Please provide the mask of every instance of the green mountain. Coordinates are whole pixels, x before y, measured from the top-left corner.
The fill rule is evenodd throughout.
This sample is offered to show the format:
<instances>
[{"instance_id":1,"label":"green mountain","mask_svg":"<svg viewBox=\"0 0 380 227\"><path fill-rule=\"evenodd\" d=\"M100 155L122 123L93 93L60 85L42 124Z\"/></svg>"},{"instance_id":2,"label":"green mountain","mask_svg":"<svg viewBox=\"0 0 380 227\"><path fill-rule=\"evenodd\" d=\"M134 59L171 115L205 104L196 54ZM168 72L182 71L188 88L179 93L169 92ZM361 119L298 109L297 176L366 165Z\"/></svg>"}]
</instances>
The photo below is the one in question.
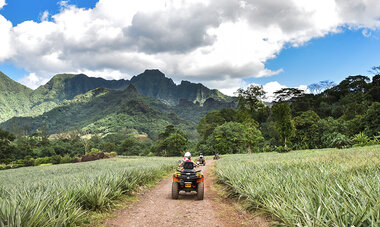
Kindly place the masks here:
<instances>
[{"instance_id":1,"label":"green mountain","mask_svg":"<svg viewBox=\"0 0 380 227\"><path fill-rule=\"evenodd\" d=\"M22 85L14 81L1 72L0 73L0 122L1 122L14 116L21 116L30 110L31 102L29 98L33 91L33 90Z\"/></svg>"},{"instance_id":2,"label":"green mountain","mask_svg":"<svg viewBox=\"0 0 380 227\"><path fill-rule=\"evenodd\" d=\"M211 90L201 84L196 84L186 81L182 81L180 85L176 85L173 81L158 70L146 70L145 72L134 77L130 80L107 80L100 78L89 77L83 74L74 75L72 74L60 74L55 76L46 84L41 86L34 91L12 80L3 74L0 75L0 88L2 88L0 92L0 122L3 122L15 116L38 116L59 106L66 100L71 100L76 96L87 92L94 89L102 87L114 90L124 90L129 84L133 84L141 94L157 99L167 104L176 105L180 103L180 100L187 100L193 103L198 103L203 104L207 99L211 98L219 102L231 102L232 98L224 95L217 90Z\"/></svg>"},{"instance_id":3,"label":"green mountain","mask_svg":"<svg viewBox=\"0 0 380 227\"><path fill-rule=\"evenodd\" d=\"M146 133L151 137L155 137L167 124L173 124L186 131L193 131L195 134L195 123L184 120L179 117L165 104L160 101L140 94L132 84L124 90L112 90L105 88L98 88L81 95L76 96L74 99L64 102L59 106L37 117L16 117L1 124L0 127L6 130L31 133L42 128L46 129L48 134L53 134L66 132L76 130L81 130L86 133L91 134L106 134L116 132L120 132L131 129Z\"/></svg>"},{"instance_id":4,"label":"green mountain","mask_svg":"<svg viewBox=\"0 0 380 227\"><path fill-rule=\"evenodd\" d=\"M140 93L146 96L152 97L160 100L171 105L175 105L179 104L179 101L184 99L190 101L194 103L197 102L203 104L208 98L212 98L215 100L225 102L233 102L232 98L223 94L215 89L212 90L199 83L198 84L192 83L188 81L182 81L180 85L175 84L172 79L166 77L163 73L158 70L145 70L145 72L136 76L132 77L130 83L134 85Z\"/></svg>"}]
</instances>

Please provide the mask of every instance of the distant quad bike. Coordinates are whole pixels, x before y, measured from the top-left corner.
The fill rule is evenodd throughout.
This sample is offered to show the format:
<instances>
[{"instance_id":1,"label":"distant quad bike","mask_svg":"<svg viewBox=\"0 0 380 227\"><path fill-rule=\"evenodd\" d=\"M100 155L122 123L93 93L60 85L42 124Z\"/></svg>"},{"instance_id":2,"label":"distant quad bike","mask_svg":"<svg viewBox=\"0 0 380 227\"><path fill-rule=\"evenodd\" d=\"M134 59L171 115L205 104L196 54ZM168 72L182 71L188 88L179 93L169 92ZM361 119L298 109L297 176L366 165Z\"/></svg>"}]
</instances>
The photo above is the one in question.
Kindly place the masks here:
<instances>
[{"instance_id":1,"label":"distant quad bike","mask_svg":"<svg viewBox=\"0 0 380 227\"><path fill-rule=\"evenodd\" d=\"M214 160L218 160L220 158L219 154L215 154L213 158Z\"/></svg>"},{"instance_id":2,"label":"distant quad bike","mask_svg":"<svg viewBox=\"0 0 380 227\"><path fill-rule=\"evenodd\" d=\"M197 199L199 200L203 200L204 196L204 177L200 170L196 171L194 169L194 163L190 161L186 161L188 162L184 162L182 171L177 169L177 170L175 174L173 174L172 191L172 199L178 199L179 195L179 192L182 191L188 192L195 191L197 192Z\"/></svg>"},{"instance_id":3,"label":"distant quad bike","mask_svg":"<svg viewBox=\"0 0 380 227\"><path fill-rule=\"evenodd\" d=\"M199 157L198 161L197 162L198 165L202 165L205 166L206 165L206 161L204 157Z\"/></svg>"}]
</instances>

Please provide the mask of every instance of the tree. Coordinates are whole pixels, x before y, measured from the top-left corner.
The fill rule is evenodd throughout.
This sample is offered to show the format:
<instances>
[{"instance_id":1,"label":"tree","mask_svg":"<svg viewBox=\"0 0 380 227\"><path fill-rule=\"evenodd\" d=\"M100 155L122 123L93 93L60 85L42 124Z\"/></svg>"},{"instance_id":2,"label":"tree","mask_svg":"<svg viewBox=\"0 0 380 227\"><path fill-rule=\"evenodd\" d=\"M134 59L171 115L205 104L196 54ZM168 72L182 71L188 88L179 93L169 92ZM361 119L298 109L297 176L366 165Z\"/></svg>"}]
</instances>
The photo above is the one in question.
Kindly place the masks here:
<instances>
[{"instance_id":1,"label":"tree","mask_svg":"<svg viewBox=\"0 0 380 227\"><path fill-rule=\"evenodd\" d=\"M175 132L176 132L175 126L173 125L167 125L164 132L160 133L158 137L160 139L164 139L170 136L170 134L174 133Z\"/></svg>"},{"instance_id":2,"label":"tree","mask_svg":"<svg viewBox=\"0 0 380 227\"><path fill-rule=\"evenodd\" d=\"M143 154L144 146L134 137L128 137L123 141L121 145L120 154L125 155L140 155L142 152Z\"/></svg>"},{"instance_id":3,"label":"tree","mask_svg":"<svg viewBox=\"0 0 380 227\"><path fill-rule=\"evenodd\" d=\"M14 158L15 147L12 144L11 146L11 142L15 140L15 136L9 132L1 130L0 128L0 163L2 162L7 163L13 160Z\"/></svg>"},{"instance_id":4,"label":"tree","mask_svg":"<svg viewBox=\"0 0 380 227\"><path fill-rule=\"evenodd\" d=\"M296 137L296 141L300 144L302 144L302 146L307 145L306 147L312 147L315 145L311 142L313 141L312 139L315 134L313 129L317 123L320 119L320 118L314 111L310 110L309 110L305 112L304 112L299 116L294 118L294 123L297 133Z\"/></svg>"},{"instance_id":5,"label":"tree","mask_svg":"<svg viewBox=\"0 0 380 227\"><path fill-rule=\"evenodd\" d=\"M276 103L280 103L289 101L294 98L302 97L304 95L304 91L297 88L283 88L275 92L274 93L275 97L275 101Z\"/></svg>"},{"instance_id":6,"label":"tree","mask_svg":"<svg viewBox=\"0 0 380 227\"><path fill-rule=\"evenodd\" d=\"M188 139L181 134L177 132L173 133L167 138L162 142L164 150L166 150L167 154L167 156L180 156L183 154L187 147L188 143Z\"/></svg>"},{"instance_id":7,"label":"tree","mask_svg":"<svg viewBox=\"0 0 380 227\"><path fill-rule=\"evenodd\" d=\"M253 120L249 120L251 121L246 121L244 124L245 129L245 133L244 135L246 139L248 146L248 153L251 153L253 149L258 147L259 143L264 140L264 139L261 132L257 127L258 127L258 123Z\"/></svg>"},{"instance_id":8,"label":"tree","mask_svg":"<svg viewBox=\"0 0 380 227\"><path fill-rule=\"evenodd\" d=\"M161 156L180 156L184 152L188 145L188 139L186 135L179 130L175 129L176 128L172 125L168 125L163 133L160 134L159 139L157 142L152 145L150 151L155 154Z\"/></svg>"},{"instance_id":9,"label":"tree","mask_svg":"<svg viewBox=\"0 0 380 227\"><path fill-rule=\"evenodd\" d=\"M220 111L212 111L204 116L200 121L197 126L197 130L198 132L201 136L201 140L205 141L208 137L210 135L211 135L214 130L217 126L221 125L226 122Z\"/></svg>"},{"instance_id":10,"label":"tree","mask_svg":"<svg viewBox=\"0 0 380 227\"><path fill-rule=\"evenodd\" d=\"M351 92L358 93L356 92L361 92L363 93L367 91L368 87L368 83L370 80L367 76L358 75L354 76L350 76L345 79L339 83L339 85L333 88L339 93L339 97Z\"/></svg>"},{"instance_id":11,"label":"tree","mask_svg":"<svg viewBox=\"0 0 380 227\"><path fill-rule=\"evenodd\" d=\"M364 120L365 133L369 136L376 136L380 134L380 103L378 102L374 102L369 108L365 114L364 117L363 122Z\"/></svg>"},{"instance_id":12,"label":"tree","mask_svg":"<svg viewBox=\"0 0 380 227\"><path fill-rule=\"evenodd\" d=\"M236 122L227 122L222 125L217 127L207 140L206 146L207 146L206 154L218 153L223 154L241 153L250 152L253 148L257 147L259 143L263 140L260 130L257 129L257 123L252 121L249 123L244 124Z\"/></svg>"},{"instance_id":13,"label":"tree","mask_svg":"<svg viewBox=\"0 0 380 227\"><path fill-rule=\"evenodd\" d=\"M208 146L211 152L209 153L232 154L241 153L247 150L248 147L245 135L245 128L243 124L235 122L229 122L217 127L214 131L209 137L207 141Z\"/></svg>"},{"instance_id":14,"label":"tree","mask_svg":"<svg viewBox=\"0 0 380 227\"><path fill-rule=\"evenodd\" d=\"M277 104L272 107L273 117L275 121L275 126L279 133L284 143L285 147L287 147L287 143L289 138L292 138L295 134L295 128L294 123L292 120L290 105L287 103L280 103L282 104Z\"/></svg>"},{"instance_id":15,"label":"tree","mask_svg":"<svg viewBox=\"0 0 380 227\"><path fill-rule=\"evenodd\" d=\"M246 90L239 88L236 93L238 102L238 109L243 112L248 112L252 115L250 116L257 121L262 117L259 115L263 113L262 109L265 109L265 105L262 100L266 97L265 96L266 92L264 91L262 86L256 85L250 85Z\"/></svg>"},{"instance_id":16,"label":"tree","mask_svg":"<svg viewBox=\"0 0 380 227\"><path fill-rule=\"evenodd\" d=\"M103 147L103 151L109 153L118 151L117 150L117 145L116 147L115 143L110 142L106 142Z\"/></svg>"}]
</instances>

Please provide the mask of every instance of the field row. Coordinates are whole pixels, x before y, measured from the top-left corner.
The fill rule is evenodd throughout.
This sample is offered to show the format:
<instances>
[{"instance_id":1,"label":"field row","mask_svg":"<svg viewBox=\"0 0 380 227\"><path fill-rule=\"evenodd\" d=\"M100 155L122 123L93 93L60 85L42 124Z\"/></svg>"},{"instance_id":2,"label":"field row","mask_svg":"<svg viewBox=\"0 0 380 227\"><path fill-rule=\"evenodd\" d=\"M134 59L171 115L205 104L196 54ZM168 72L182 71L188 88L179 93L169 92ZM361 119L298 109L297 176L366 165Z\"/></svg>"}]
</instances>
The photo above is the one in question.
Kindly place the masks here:
<instances>
[{"instance_id":1,"label":"field row","mask_svg":"<svg viewBox=\"0 0 380 227\"><path fill-rule=\"evenodd\" d=\"M83 222L86 218L86 213L90 210L103 210L112 207L117 199L121 199L123 195L128 195L141 186L146 185L158 179L176 166L175 159L167 158L113 158L115 159L102 160L93 162L52 166L31 167L0 171L0 226L23 226L27 227L56 226L71 226Z\"/></svg>"},{"instance_id":2,"label":"field row","mask_svg":"<svg viewBox=\"0 0 380 227\"><path fill-rule=\"evenodd\" d=\"M261 211L269 215L280 224L288 226L380 226L380 146L371 146L373 147L356 148L340 150L333 149L298 151L287 153L267 153L247 155L233 155L224 157L217 163L216 170L219 183L226 184L230 191L230 195L238 197L249 210Z\"/></svg>"}]
</instances>

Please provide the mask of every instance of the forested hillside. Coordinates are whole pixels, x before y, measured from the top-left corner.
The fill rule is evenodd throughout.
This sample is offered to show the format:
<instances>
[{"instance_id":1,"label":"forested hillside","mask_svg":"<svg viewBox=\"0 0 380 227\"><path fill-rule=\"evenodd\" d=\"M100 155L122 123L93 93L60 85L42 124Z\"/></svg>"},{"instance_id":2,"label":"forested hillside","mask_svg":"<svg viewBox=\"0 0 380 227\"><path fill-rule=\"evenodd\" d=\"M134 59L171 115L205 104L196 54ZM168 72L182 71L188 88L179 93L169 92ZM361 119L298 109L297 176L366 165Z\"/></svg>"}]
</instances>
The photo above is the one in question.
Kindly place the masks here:
<instances>
[{"instance_id":1,"label":"forested hillside","mask_svg":"<svg viewBox=\"0 0 380 227\"><path fill-rule=\"evenodd\" d=\"M22 85L14 81L1 72L0 73L0 122L1 122L14 116L19 116L29 111L31 104L30 96L33 92L33 90Z\"/></svg>"},{"instance_id":2,"label":"forested hillside","mask_svg":"<svg viewBox=\"0 0 380 227\"><path fill-rule=\"evenodd\" d=\"M347 77L337 85L323 81L310 87L315 93L307 93L295 88L285 88L275 92L275 99L271 106L265 105L262 100L265 96L262 86L252 85L245 90L239 89L237 98L239 102L238 108L234 110L230 109L224 109L220 111L214 111L208 114L199 122L197 129L201 136L196 149L201 152L211 154L216 152L223 153L244 153L250 151L275 151L284 152L294 149L302 149L335 147L342 148L354 145L361 146L379 143L380 129L380 73L372 78L360 75ZM319 89L312 89L318 87Z\"/></svg>"},{"instance_id":3,"label":"forested hillside","mask_svg":"<svg viewBox=\"0 0 380 227\"><path fill-rule=\"evenodd\" d=\"M82 95L78 95L73 99L65 102L61 105L37 117L22 117L14 118L2 124L2 128L14 132L22 134L31 134L42 128L49 134L55 134L77 130L81 130L87 134L103 134L116 133L128 129L134 129L139 132L146 133L151 137L155 137L159 134L160 130L170 124L178 125L182 129L194 128L195 124L180 118L175 114L170 112L170 108L166 105L158 100L140 95L133 85L129 85L129 87L122 91L99 88L90 91Z\"/></svg>"},{"instance_id":4,"label":"forested hillside","mask_svg":"<svg viewBox=\"0 0 380 227\"><path fill-rule=\"evenodd\" d=\"M187 100L193 103L198 103L203 104L207 99L212 98L217 101L226 102L232 102L232 98L224 95L216 90L211 90L201 84L196 84L184 81L180 85L176 85L172 80L166 77L163 73L158 70L147 70L143 73L135 76L130 80L107 80L100 78L89 77L83 74L74 75L72 74L60 74L55 76L47 83L34 90L32 90L12 80L2 73L0 75L0 86L1 90L0 97L0 122L6 121L14 116L38 116L60 105L66 100L71 100L76 96L87 92L94 89L102 87L114 90L123 90L130 84L134 85L140 93L146 96L158 99L167 104L172 105L177 105L183 99Z\"/></svg>"}]
</instances>

